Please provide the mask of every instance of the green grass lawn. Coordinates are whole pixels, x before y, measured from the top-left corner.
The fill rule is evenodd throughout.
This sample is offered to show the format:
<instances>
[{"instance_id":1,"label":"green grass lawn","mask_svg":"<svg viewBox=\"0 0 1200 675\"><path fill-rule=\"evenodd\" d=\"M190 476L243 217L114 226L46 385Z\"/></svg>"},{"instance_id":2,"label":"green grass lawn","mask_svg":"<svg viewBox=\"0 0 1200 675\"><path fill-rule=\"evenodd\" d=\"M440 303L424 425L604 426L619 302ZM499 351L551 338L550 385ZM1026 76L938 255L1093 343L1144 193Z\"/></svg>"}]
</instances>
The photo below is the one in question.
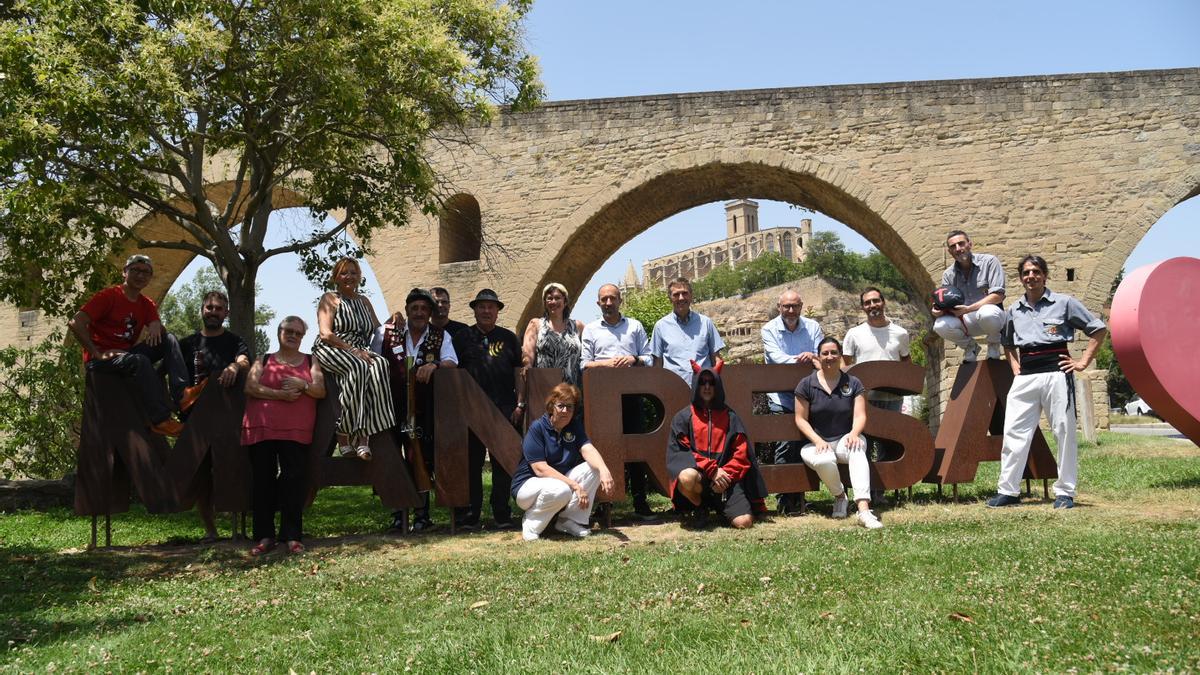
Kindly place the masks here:
<instances>
[{"instance_id":1,"label":"green grass lawn","mask_svg":"<svg viewBox=\"0 0 1200 675\"><path fill-rule=\"evenodd\" d=\"M195 515L149 516L136 511L114 518L114 550L84 552L90 521L62 512L0 515L0 669L23 671L308 671L529 672L697 671L702 672L1193 670L1200 668L1200 449L1187 442L1102 433L1100 444L1083 447L1079 509L1055 513L1039 494L1022 507L989 512L979 500L993 493L996 465L984 465L975 484L961 486L958 504L920 485L911 499L879 510L887 527L877 532L827 518L829 496L814 493L810 516L762 524L749 531L682 531L676 523L619 526L582 541L551 537L529 545L512 531L400 537L378 534L390 519L365 488L326 490L305 520L311 550L303 556L245 557L243 542L201 548Z\"/></svg>"}]
</instances>

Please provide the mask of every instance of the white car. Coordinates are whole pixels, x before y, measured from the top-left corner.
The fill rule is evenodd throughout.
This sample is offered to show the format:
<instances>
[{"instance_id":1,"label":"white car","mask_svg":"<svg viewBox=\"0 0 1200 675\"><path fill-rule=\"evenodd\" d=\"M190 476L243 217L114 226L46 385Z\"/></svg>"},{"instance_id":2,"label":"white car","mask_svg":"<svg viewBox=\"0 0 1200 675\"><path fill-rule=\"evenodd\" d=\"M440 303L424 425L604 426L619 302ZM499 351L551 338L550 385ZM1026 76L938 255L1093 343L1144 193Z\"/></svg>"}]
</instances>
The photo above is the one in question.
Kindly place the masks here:
<instances>
[{"instance_id":1,"label":"white car","mask_svg":"<svg viewBox=\"0 0 1200 675\"><path fill-rule=\"evenodd\" d=\"M1125 410L1128 415L1153 415L1154 413L1152 409L1141 397L1137 397L1125 405Z\"/></svg>"}]
</instances>

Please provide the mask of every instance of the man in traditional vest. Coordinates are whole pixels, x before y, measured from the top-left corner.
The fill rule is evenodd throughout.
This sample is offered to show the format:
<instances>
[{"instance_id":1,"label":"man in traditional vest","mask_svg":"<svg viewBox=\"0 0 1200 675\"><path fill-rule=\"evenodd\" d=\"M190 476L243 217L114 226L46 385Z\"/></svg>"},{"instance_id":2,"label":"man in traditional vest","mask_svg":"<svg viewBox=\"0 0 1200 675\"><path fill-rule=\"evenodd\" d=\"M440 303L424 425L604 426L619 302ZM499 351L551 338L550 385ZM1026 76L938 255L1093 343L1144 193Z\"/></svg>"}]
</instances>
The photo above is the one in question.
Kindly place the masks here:
<instances>
[{"instance_id":1,"label":"man in traditional vest","mask_svg":"<svg viewBox=\"0 0 1200 675\"><path fill-rule=\"evenodd\" d=\"M413 288L406 297L405 310L408 316L407 323L402 312L396 312L378 329L372 347L389 361L389 374L395 410L397 441L406 447L410 468L423 492L423 505L415 510L412 525L413 532L423 532L434 526L429 515L430 499L428 485L433 475L434 459L434 396L432 378L437 368L456 368L458 360L450 337L444 329L431 324L430 319L438 307L432 295L423 288ZM400 529L403 525L402 511L393 514L392 529ZM418 458L415 448L420 445Z\"/></svg>"}]
</instances>

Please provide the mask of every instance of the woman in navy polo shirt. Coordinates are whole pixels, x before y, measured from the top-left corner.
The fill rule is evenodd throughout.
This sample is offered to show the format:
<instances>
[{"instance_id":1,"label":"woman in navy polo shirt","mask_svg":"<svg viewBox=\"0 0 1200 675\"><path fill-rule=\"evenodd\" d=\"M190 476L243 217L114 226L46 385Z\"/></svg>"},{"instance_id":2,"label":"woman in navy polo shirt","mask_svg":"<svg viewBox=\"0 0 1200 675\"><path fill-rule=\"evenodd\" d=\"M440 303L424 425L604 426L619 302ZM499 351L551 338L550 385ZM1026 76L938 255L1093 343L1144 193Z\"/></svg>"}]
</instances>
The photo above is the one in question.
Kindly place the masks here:
<instances>
[{"instance_id":1,"label":"woman in navy polo shirt","mask_svg":"<svg viewBox=\"0 0 1200 675\"><path fill-rule=\"evenodd\" d=\"M809 442L800 450L803 461L818 474L835 498L832 514L834 518L846 518L848 509L848 500L837 464L848 464L860 522L869 529L879 529L883 525L870 510L870 477L865 442L861 435L866 423L865 389L859 379L842 371L841 343L834 338L826 337L817 346L819 369L799 382L795 390L795 424Z\"/></svg>"},{"instance_id":2,"label":"woman in navy polo shirt","mask_svg":"<svg viewBox=\"0 0 1200 675\"><path fill-rule=\"evenodd\" d=\"M545 406L546 413L532 424L524 438L523 457L513 476L512 493L518 505L525 510L522 531L525 541L537 540L557 512L558 517L555 529L575 537L584 537L590 534L589 521L598 487L609 493L613 486L612 476L603 459L587 437L582 423L576 413L581 394L575 385L561 383L552 389Z\"/></svg>"}]
</instances>

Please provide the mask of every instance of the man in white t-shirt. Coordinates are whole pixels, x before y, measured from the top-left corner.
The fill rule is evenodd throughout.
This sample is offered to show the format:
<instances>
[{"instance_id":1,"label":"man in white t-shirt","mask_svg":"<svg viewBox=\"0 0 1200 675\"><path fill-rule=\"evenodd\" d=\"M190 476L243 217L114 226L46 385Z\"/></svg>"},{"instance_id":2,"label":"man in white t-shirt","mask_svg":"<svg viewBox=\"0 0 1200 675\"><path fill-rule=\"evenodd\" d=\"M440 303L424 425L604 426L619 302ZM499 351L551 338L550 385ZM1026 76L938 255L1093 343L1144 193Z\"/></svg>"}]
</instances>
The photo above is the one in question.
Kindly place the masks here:
<instances>
[{"instance_id":1,"label":"man in white t-shirt","mask_svg":"<svg viewBox=\"0 0 1200 675\"><path fill-rule=\"evenodd\" d=\"M910 337L908 331L886 317L886 300L879 288L869 287L860 294L860 303L867 318L866 322L849 329L846 334L843 347L843 359L846 367L858 362L883 361L910 362ZM901 411L902 398L899 394L871 389L867 394L868 403L879 408L894 411ZM878 439L870 439L869 449L871 460L876 461L882 458L883 448ZM882 489L878 493L882 498Z\"/></svg>"}]
</instances>

